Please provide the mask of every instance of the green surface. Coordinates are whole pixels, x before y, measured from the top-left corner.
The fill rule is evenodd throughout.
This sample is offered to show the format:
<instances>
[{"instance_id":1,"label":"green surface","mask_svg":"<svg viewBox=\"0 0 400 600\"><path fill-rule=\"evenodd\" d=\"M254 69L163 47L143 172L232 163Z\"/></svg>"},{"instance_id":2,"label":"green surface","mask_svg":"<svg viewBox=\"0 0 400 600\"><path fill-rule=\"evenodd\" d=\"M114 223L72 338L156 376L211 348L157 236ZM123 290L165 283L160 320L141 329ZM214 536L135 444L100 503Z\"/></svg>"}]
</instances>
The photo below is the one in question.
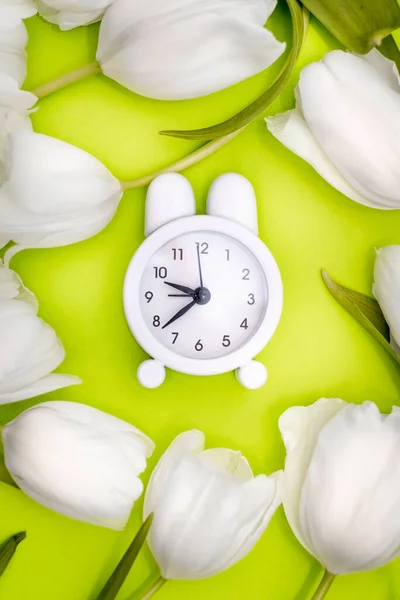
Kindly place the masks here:
<instances>
[{"instance_id":1,"label":"green surface","mask_svg":"<svg viewBox=\"0 0 400 600\"><path fill-rule=\"evenodd\" d=\"M290 405L311 403L322 396L338 396L353 402L373 400L384 410L399 402L400 370L381 348L331 297L320 279L319 268L324 267L342 284L370 293L375 247L400 242L400 212L375 211L356 204L329 187L311 168L280 145L267 131L261 118L223 150L185 173L195 189L199 211L204 212L208 188L215 177L226 171L236 171L248 177L255 186L259 202L260 235L276 257L284 279L285 299L283 318L275 336L260 356L270 372L267 387L254 393L238 386L232 373L202 380L169 371L164 387L148 392L137 384L135 370L145 356L132 337L125 322L121 299L123 278L128 262L143 238L145 188L126 194L110 227L93 239L67 248L22 252L11 263L40 300L40 315L56 329L67 349L67 358L60 370L81 376L85 384L38 399L60 399L86 402L135 424L156 441L157 448L145 478L176 433L195 427L205 431L208 445L241 449L257 473L273 471L283 466L284 452L277 426L278 416ZM194 143L157 136L158 129L202 127L226 118L261 92L283 61L274 68L235 88L197 101L169 103L140 98L99 75L43 101L33 117L35 129L73 143L95 154L119 177L128 179L165 165L196 147ZM0 484L0 542L14 532L27 529L28 535L0 583L0 600L93 600L141 523L141 501L136 505L128 530L122 534L71 521L35 504L16 489ZM308 599L321 574L320 566L296 543L280 508L262 539L247 558L227 572L212 579L194 583L169 582L156 596L161 600ZM28 22L30 36L28 89L94 59L98 25L65 33L35 17ZM346 576L335 582L329 596L332 600L361 598L390 600L400 596L400 562L395 562L383 569L366 574ZM301 59L302 65L322 56L335 42L313 19ZM142 554L121 594L122 600L157 572L148 550ZM283 5L273 17L273 27L280 39L291 39L288 14ZM0 422L6 422L30 405L32 401L0 407ZM293 105L292 87L270 108L270 115Z\"/></svg>"}]
</instances>

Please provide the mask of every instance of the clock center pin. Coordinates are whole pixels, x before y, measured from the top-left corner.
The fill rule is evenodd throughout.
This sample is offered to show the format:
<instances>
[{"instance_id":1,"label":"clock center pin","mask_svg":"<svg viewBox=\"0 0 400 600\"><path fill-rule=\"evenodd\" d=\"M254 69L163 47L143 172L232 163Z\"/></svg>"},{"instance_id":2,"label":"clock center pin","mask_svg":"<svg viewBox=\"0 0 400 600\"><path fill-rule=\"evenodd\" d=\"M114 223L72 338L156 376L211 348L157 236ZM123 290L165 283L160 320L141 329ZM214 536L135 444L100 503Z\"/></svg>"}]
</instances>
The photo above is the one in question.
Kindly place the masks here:
<instances>
[{"instance_id":1,"label":"clock center pin","mask_svg":"<svg viewBox=\"0 0 400 600\"><path fill-rule=\"evenodd\" d=\"M209 302L211 298L211 294L209 290L204 287L200 287L195 290L194 298L193 298L196 303L200 305L204 305L208 303Z\"/></svg>"}]
</instances>

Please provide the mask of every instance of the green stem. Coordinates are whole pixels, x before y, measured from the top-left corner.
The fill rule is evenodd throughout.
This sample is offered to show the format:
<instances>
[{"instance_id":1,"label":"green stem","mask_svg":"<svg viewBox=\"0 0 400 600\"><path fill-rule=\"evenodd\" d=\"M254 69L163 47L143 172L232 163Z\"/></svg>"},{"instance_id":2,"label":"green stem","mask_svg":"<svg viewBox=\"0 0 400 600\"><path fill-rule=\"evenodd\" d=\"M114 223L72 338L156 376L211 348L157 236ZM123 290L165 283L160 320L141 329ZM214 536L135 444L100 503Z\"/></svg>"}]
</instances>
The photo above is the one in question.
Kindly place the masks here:
<instances>
[{"instance_id":1,"label":"green stem","mask_svg":"<svg viewBox=\"0 0 400 600\"><path fill-rule=\"evenodd\" d=\"M83 67L77 69L32 90L30 91L39 99L46 97L53 93L62 89L74 83L82 80L94 75L101 73L101 65L96 61L88 64Z\"/></svg>"},{"instance_id":2,"label":"green stem","mask_svg":"<svg viewBox=\"0 0 400 600\"><path fill-rule=\"evenodd\" d=\"M141 187L150 183L157 176L165 173L182 171L192 166L211 155L227 144L245 128L241 128L241 129L222 137L215 139L210 142L205 144L190 154L166 167L140 178L120 183L124 191Z\"/></svg>"},{"instance_id":3,"label":"green stem","mask_svg":"<svg viewBox=\"0 0 400 600\"><path fill-rule=\"evenodd\" d=\"M146 593L137 600L148 600L168 581L161 576L160 576Z\"/></svg>"},{"instance_id":4,"label":"green stem","mask_svg":"<svg viewBox=\"0 0 400 600\"><path fill-rule=\"evenodd\" d=\"M329 590L336 576L325 570L323 577L317 589L312 598L312 600L321 600L325 597Z\"/></svg>"}]
</instances>

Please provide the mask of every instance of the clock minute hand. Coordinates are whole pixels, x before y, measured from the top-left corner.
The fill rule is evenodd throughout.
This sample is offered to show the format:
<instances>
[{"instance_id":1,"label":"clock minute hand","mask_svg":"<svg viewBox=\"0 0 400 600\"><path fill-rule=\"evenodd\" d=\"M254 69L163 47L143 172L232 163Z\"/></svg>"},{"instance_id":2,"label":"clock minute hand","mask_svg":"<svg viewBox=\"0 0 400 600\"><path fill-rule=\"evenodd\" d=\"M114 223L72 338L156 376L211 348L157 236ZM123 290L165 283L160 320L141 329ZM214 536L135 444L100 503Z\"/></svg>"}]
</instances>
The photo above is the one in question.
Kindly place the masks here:
<instances>
[{"instance_id":1,"label":"clock minute hand","mask_svg":"<svg viewBox=\"0 0 400 600\"><path fill-rule=\"evenodd\" d=\"M196 300L194 300L178 311L162 328L163 329L165 328L180 318L188 312L191 308L197 304Z\"/></svg>"},{"instance_id":2,"label":"clock minute hand","mask_svg":"<svg viewBox=\"0 0 400 600\"><path fill-rule=\"evenodd\" d=\"M200 285L201 288L203 288L203 282L202 269L201 262L200 249L200 245L201 244L197 243L197 256L199 273Z\"/></svg>"},{"instance_id":3,"label":"clock minute hand","mask_svg":"<svg viewBox=\"0 0 400 600\"><path fill-rule=\"evenodd\" d=\"M190 296L194 297L195 293L195 290L186 286L176 284L169 282L164 281L164 285L165 284L186 294Z\"/></svg>"}]
</instances>

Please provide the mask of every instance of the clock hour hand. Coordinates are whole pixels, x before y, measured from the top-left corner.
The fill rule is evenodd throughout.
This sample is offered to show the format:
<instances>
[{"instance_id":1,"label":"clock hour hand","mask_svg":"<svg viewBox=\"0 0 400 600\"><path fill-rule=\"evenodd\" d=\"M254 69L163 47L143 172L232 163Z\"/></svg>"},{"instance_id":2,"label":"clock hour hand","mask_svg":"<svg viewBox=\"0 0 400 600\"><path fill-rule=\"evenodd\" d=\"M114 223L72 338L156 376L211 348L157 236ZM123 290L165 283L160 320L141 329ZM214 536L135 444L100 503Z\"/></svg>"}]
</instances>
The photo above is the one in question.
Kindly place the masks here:
<instances>
[{"instance_id":1,"label":"clock hour hand","mask_svg":"<svg viewBox=\"0 0 400 600\"><path fill-rule=\"evenodd\" d=\"M188 312L191 308L197 304L197 300L194 300L178 311L162 328L163 329L165 328L180 318Z\"/></svg>"},{"instance_id":2,"label":"clock hour hand","mask_svg":"<svg viewBox=\"0 0 400 600\"><path fill-rule=\"evenodd\" d=\"M192 289L186 286L176 284L169 282L164 281L164 285L165 284L186 294L193 297L195 294L195 290Z\"/></svg>"}]
</instances>

